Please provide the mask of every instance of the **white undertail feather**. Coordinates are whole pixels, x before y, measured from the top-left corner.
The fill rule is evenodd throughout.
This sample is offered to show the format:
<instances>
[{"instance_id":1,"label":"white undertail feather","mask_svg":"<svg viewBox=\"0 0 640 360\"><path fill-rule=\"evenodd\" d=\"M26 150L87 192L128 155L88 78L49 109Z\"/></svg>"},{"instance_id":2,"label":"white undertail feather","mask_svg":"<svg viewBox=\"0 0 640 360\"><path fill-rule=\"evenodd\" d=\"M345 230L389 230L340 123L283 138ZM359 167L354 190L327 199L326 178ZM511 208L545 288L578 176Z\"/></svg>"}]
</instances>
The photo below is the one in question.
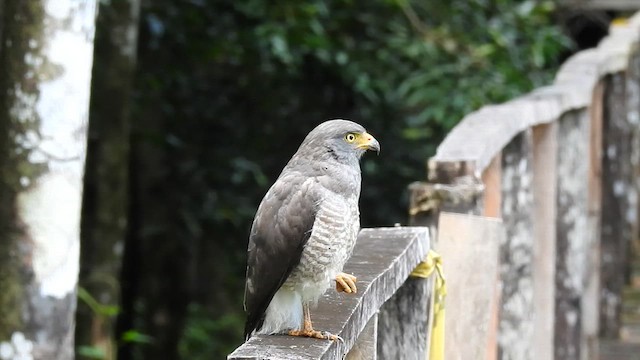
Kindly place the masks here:
<instances>
[{"instance_id":1,"label":"white undertail feather","mask_svg":"<svg viewBox=\"0 0 640 360\"><path fill-rule=\"evenodd\" d=\"M290 329L301 329L303 325L303 313L301 296L294 290L281 287L275 294L266 311L265 320L263 326L255 333L260 334L270 334L281 333Z\"/></svg>"}]
</instances>

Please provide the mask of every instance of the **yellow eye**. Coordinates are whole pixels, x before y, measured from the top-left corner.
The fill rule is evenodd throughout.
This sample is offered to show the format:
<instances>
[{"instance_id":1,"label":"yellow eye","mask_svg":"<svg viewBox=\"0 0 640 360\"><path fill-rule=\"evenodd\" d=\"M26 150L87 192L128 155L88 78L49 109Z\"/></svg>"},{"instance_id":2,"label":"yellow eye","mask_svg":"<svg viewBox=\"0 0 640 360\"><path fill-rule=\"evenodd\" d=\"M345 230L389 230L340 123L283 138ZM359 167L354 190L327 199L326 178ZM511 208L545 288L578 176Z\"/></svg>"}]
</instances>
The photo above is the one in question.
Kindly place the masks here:
<instances>
[{"instance_id":1,"label":"yellow eye","mask_svg":"<svg viewBox=\"0 0 640 360\"><path fill-rule=\"evenodd\" d=\"M354 134L350 133L345 136L346 141L350 143L354 141L355 141L356 137Z\"/></svg>"}]
</instances>

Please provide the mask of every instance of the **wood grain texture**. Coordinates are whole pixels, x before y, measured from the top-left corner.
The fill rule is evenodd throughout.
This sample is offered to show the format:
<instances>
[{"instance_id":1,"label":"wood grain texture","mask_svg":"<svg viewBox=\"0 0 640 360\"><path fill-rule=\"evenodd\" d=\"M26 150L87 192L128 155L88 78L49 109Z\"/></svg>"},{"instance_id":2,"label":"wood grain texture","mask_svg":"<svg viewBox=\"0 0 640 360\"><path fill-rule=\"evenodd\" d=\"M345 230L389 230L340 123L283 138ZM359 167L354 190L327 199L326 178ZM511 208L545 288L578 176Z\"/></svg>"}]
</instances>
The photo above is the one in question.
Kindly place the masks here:
<instances>
[{"instance_id":1,"label":"wood grain texture","mask_svg":"<svg viewBox=\"0 0 640 360\"><path fill-rule=\"evenodd\" d=\"M368 322L358 337L356 342L346 356L344 360L377 360L378 328L378 314L374 314Z\"/></svg>"},{"instance_id":2,"label":"wood grain texture","mask_svg":"<svg viewBox=\"0 0 640 360\"><path fill-rule=\"evenodd\" d=\"M501 218L501 175L502 171L501 166L502 153L498 153L491 162L482 174L482 184L484 184L483 205L484 206L482 214L483 216Z\"/></svg>"},{"instance_id":3,"label":"wood grain texture","mask_svg":"<svg viewBox=\"0 0 640 360\"><path fill-rule=\"evenodd\" d=\"M627 73L626 95L627 115L627 119L632 130L631 151L631 156L630 160L634 182L628 197L629 203L629 220L634 225L632 231L631 247L634 254L640 255L640 51L636 51L631 59Z\"/></svg>"},{"instance_id":4,"label":"wood grain texture","mask_svg":"<svg viewBox=\"0 0 640 360\"><path fill-rule=\"evenodd\" d=\"M505 236L503 222L499 219L464 214L442 213L439 220L438 243L436 250L442 257L447 287L447 294L445 298L445 306L447 313L445 321L445 360L456 360L478 359L491 347L495 324L491 321L493 308L497 302L498 252L499 244L503 242ZM400 359L405 357L393 357L393 359Z\"/></svg>"},{"instance_id":5,"label":"wood grain texture","mask_svg":"<svg viewBox=\"0 0 640 360\"><path fill-rule=\"evenodd\" d=\"M377 354L379 359L397 359L416 360L425 359L427 350L430 298L433 285L431 279L409 278L398 290L382 307L379 314L379 334Z\"/></svg>"},{"instance_id":6,"label":"wood grain texture","mask_svg":"<svg viewBox=\"0 0 640 360\"><path fill-rule=\"evenodd\" d=\"M536 359L533 346L535 308L533 302L533 260L534 253L533 212L532 133L527 131L513 140L503 151L502 174L502 215L507 235L500 247L500 278L502 282L498 343L500 358L517 360Z\"/></svg>"},{"instance_id":7,"label":"wood grain texture","mask_svg":"<svg viewBox=\"0 0 640 360\"><path fill-rule=\"evenodd\" d=\"M627 119L625 92L626 92L626 82L624 74L620 73L607 77L605 84L605 94L603 116L602 188L601 250L602 254L601 272L602 282L600 298L601 303L600 332L601 337L612 339L619 336L622 290L625 283L630 245L632 227L627 218L631 217L628 213L630 209L628 200L633 189L634 183L631 165L631 138L632 130Z\"/></svg>"},{"instance_id":8,"label":"wood grain texture","mask_svg":"<svg viewBox=\"0 0 640 360\"><path fill-rule=\"evenodd\" d=\"M556 232L555 220L557 215L555 200L557 189L556 183L558 146L561 141L558 137L558 122L540 125L533 128L533 193L534 209L533 230L534 236L533 255L533 301L535 310L534 323L534 341L535 357L542 359L552 359L554 350L554 326L555 306L554 302L555 292L555 287L549 285L555 283L556 267ZM585 158L587 139L581 144L585 149L579 156Z\"/></svg>"},{"instance_id":9,"label":"wood grain texture","mask_svg":"<svg viewBox=\"0 0 640 360\"><path fill-rule=\"evenodd\" d=\"M601 260L600 237L600 228L602 208L602 144L603 105L604 99L604 81L599 81L594 90L592 103L588 110L590 120L589 127L589 141L588 188L587 202L588 214L587 231L589 235L587 240L590 245L588 260L593 269L588 273L580 305L584 315L582 325L582 338L586 343L582 346L591 354L597 354L599 339L599 323L600 305L599 298L601 278L599 269Z\"/></svg>"},{"instance_id":10,"label":"wood grain texture","mask_svg":"<svg viewBox=\"0 0 640 360\"><path fill-rule=\"evenodd\" d=\"M586 110L566 114L559 122L558 137L557 179L558 195L553 197L557 208L557 216L554 220L556 231L556 274L554 282L556 291L555 298L556 315L554 327L555 359L580 359L582 355L587 355L587 349L583 347L586 342L583 338L583 326L585 314L581 305L581 298L585 288L589 274L597 267L592 264L589 256L593 238L588 235L588 162L584 161L589 151L589 125Z\"/></svg>"},{"instance_id":11,"label":"wood grain texture","mask_svg":"<svg viewBox=\"0 0 640 360\"><path fill-rule=\"evenodd\" d=\"M363 229L360 233L352 256L345 266L344 271L358 277L358 293L352 296L329 291L321 298L316 309L310 311L315 328L336 334L344 338L344 343L321 340L278 335L264 336L255 336L235 350L227 359L342 359L355 342L369 320L380 308L403 284L411 272L427 254L430 245L429 240L428 229L421 227L395 227L387 228Z\"/></svg>"}]
</instances>

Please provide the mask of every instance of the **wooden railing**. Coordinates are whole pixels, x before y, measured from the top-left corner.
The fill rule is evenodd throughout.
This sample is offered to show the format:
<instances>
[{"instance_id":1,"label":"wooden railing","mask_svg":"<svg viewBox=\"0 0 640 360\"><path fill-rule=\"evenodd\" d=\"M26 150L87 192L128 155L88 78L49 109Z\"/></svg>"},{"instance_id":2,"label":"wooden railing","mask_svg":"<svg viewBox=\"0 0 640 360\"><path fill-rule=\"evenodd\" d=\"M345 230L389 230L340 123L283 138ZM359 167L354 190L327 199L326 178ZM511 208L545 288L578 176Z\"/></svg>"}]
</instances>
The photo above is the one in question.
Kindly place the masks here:
<instances>
[{"instance_id":1,"label":"wooden railing","mask_svg":"<svg viewBox=\"0 0 640 360\"><path fill-rule=\"evenodd\" d=\"M427 320L426 307L420 312L407 314L403 306L392 307L379 313L384 304L395 294L394 301L410 303L417 296L423 304L427 297L428 280L418 279L408 283L408 289L401 290L410 273L425 257L430 247L428 232L426 228L416 227L393 227L385 228L365 229L361 231L352 256L346 265L344 271L357 276L358 293L353 295L328 291L320 300L317 308L312 311L314 327L340 336L345 342L273 335L269 336L257 335L234 351L227 359L341 359L346 355L346 359L371 359L375 357L378 342L394 343L396 337L404 333L425 335ZM397 294L400 289L401 295Z\"/></svg>"},{"instance_id":2,"label":"wooden railing","mask_svg":"<svg viewBox=\"0 0 640 360\"><path fill-rule=\"evenodd\" d=\"M448 285L445 359L595 359L600 338L616 338L619 334L622 289L632 243L640 249L639 200L640 180L640 14L623 24L617 24L597 48L580 52L568 60L557 74L555 83L501 105L487 106L467 116L451 131L428 164L428 181L411 184L410 225L424 227L363 229L353 254L345 269L358 277L360 292L353 297L328 291L313 314L316 327L341 335L345 343L280 336L255 336L230 354L228 359L423 359L428 351L432 283L427 279L408 277L432 246L442 255Z\"/></svg>"},{"instance_id":3,"label":"wooden railing","mask_svg":"<svg viewBox=\"0 0 640 360\"><path fill-rule=\"evenodd\" d=\"M627 21L611 27L610 34L597 48L580 52L568 60L557 74L555 83L504 104L485 107L465 117L448 135L428 164L429 178L427 182L412 184L411 202L412 224L435 227L435 220L441 210L503 218L507 237L499 246L499 271L495 285L500 289L496 296L497 307L492 315L494 324L488 340L488 355L506 359L596 359L599 338L617 338L620 330L621 297L632 244L638 244L639 229L640 151L640 14ZM454 327L471 326L458 314L447 314ZM478 358L478 354L466 354L467 358Z\"/></svg>"}]
</instances>

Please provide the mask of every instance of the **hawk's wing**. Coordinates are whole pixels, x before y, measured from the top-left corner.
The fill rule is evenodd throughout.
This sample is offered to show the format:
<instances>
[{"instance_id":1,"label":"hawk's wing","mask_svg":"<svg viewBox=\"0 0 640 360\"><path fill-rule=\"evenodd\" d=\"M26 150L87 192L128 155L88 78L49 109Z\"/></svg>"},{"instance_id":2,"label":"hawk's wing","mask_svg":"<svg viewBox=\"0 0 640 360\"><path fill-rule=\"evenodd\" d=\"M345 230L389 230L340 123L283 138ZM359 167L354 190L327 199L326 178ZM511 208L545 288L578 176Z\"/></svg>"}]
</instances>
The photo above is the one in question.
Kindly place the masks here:
<instances>
[{"instance_id":1,"label":"hawk's wing","mask_svg":"<svg viewBox=\"0 0 640 360\"><path fill-rule=\"evenodd\" d=\"M259 207L254 220L249 240L248 255L247 277L245 286L244 305L248 316L245 326L245 339L256 329L263 325L266 310L274 295L287 278L295 266L299 263L303 247L310 235L316 215L316 203L314 187L320 186L316 181L296 173L282 175L266 194Z\"/></svg>"}]
</instances>

